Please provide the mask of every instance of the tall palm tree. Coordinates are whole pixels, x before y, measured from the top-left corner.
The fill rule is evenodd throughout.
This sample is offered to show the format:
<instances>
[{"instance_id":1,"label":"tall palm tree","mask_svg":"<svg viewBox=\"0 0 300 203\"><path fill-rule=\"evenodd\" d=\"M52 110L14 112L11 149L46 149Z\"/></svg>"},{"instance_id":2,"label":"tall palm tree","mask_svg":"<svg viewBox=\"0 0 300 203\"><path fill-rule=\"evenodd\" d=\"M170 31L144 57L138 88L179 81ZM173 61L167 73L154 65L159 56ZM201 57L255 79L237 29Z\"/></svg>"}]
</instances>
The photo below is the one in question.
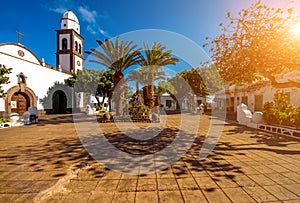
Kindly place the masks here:
<instances>
[{"instance_id":1,"label":"tall palm tree","mask_svg":"<svg viewBox=\"0 0 300 203\"><path fill-rule=\"evenodd\" d=\"M100 40L96 40L96 41L102 49L102 52L95 49L91 49L91 51L87 51L86 53L91 55L97 58L89 61L91 62L102 65L109 69L113 72L114 92L114 98L116 105L116 115L123 115L122 101L124 97L124 91L125 87L124 76L123 71L132 65L139 63L140 59L140 48L137 48L137 45L134 45L132 41L120 41L119 37L117 37L114 43L111 40L107 39L103 42Z\"/></svg>"},{"instance_id":2,"label":"tall palm tree","mask_svg":"<svg viewBox=\"0 0 300 203\"><path fill-rule=\"evenodd\" d=\"M173 64L171 65L175 65L179 60L178 59L171 56L172 50L164 50L167 48L161 44L157 42L154 42L149 50L148 44L144 44L144 54L140 54L140 58L141 58L139 63L143 68L148 69L148 86L146 87L147 95L145 99L144 97L144 102L146 106L153 107L154 105L154 82L156 73L160 71L161 70L163 66Z\"/></svg>"}]
</instances>

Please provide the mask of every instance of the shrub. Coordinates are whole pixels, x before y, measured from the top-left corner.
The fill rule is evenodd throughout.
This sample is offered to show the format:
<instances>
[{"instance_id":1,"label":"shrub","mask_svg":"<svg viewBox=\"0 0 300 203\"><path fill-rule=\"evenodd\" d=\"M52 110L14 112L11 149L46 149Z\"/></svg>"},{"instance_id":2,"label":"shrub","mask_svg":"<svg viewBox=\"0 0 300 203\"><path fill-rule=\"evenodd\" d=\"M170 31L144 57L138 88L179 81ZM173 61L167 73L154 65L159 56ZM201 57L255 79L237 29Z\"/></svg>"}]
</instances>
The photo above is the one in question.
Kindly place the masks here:
<instances>
[{"instance_id":1,"label":"shrub","mask_svg":"<svg viewBox=\"0 0 300 203\"><path fill-rule=\"evenodd\" d=\"M100 109L100 108L97 104L95 107L96 111L99 111Z\"/></svg>"},{"instance_id":2,"label":"shrub","mask_svg":"<svg viewBox=\"0 0 300 203\"><path fill-rule=\"evenodd\" d=\"M265 104L264 102L263 114L263 118L264 120L267 124L271 124L272 122L276 121L276 120L273 110L274 103L272 102L267 102Z\"/></svg>"},{"instance_id":3,"label":"shrub","mask_svg":"<svg viewBox=\"0 0 300 203\"><path fill-rule=\"evenodd\" d=\"M7 120L9 119L5 118L0 117L0 123L5 123L9 121Z\"/></svg>"},{"instance_id":4,"label":"shrub","mask_svg":"<svg viewBox=\"0 0 300 203\"><path fill-rule=\"evenodd\" d=\"M281 91L277 90L273 97L274 102L267 102L264 104L263 117L264 121L269 124L274 123L278 123L280 126L283 123L291 124L295 122L297 115L296 108L288 102L288 94L283 91Z\"/></svg>"},{"instance_id":5,"label":"shrub","mask_svg":"<svg viewBox=\"0 0 300 203\"><path fill-rule=\"evenodd\" d=\"M150 115L150 108L147 106L143 104L138 104L140 105L136 106L136 110L138 114L141 114Z\"/></svg>"}]
</instances>

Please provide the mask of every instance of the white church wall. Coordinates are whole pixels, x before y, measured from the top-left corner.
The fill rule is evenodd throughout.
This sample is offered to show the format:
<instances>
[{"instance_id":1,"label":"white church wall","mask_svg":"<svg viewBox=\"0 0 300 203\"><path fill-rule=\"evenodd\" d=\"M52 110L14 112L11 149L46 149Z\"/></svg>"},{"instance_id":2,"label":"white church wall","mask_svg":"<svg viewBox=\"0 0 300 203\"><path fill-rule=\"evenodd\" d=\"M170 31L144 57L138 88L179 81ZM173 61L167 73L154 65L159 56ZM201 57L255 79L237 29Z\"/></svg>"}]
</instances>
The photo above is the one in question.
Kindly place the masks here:
<instances>
[{"instance_id":1,"label":"white church wall","mask_svg":"<svg viewBox=\"0 0 300 203\"><path fill-rule=\"evenodd\" d=\"M40 100L46 96L47 96L47 92L50 87L54 86L54 83L57 82L64 83L64 80L71 76L68 74L64 73L51 69L29 62L22 60L17 59L0 53L0 61L4 64L9 68L12 68L12 73L8 75L10 83L3 86L3 90L6 91L12 87L18 85L18 80L17 75L21 73L21 72L27 77L26 81L27 87L33 90L35 94L38 98L38 102L37 107L39 110L44 108ZM3 102L0 102L1 108L1 112L5 108Z\"/></svg>"},{"instance_id":2,"label":"white church wall","mask_svg":"<svg viewBox=\"0 0 300 203\"><path fill-rule=\"evenodd\" d=\"M0 53L4 55L10 55L14 57L22 59L36 64L40 64L40 63L39 59L28 50L22 47L24 46L20 45L16 45L12 46L11 44L6 44L8 45L4 45L0 46ZM3 63L2 61L1 63Z\"/></svg>"},{"instance_id":3,"label":"white church wall","mask_svg":"<svg viewBox=\"0 0 300 203\"><path fill-rule=\"evenodd\" d=\"M79 46L80 43L81 44L81 40L75 35L73 36L74 40L74 44L75 42L76 40ZM81 45L81 46L82 46L83 45Z\"/></svg>"},{"instance_id":4,"label":"white church wall","mask_svg":"<svg viewBox=\"0 0 300 203\"><path fill-rule=\"evenodd\" d=\"M5 111L5 102L3 98L0 98L0 111Z\"/></svg>"},{"instance_id":5,"label":"white church wall","mask_svg":"<svg viewBox=\"0 0 300 203\"><path fill-rule=\"evenodd\" d=\"M83 68L82 59L79 57L75 55L75 70L82 70ZM80 63L77 62L80 61Z\"/></svg>"},{"instance_id":6,"label":"white church wall","mask_svg":"<svg viewBox=\"0 0 300 203\"><path fill-rule=\"evenodd\" d=\"M59 64L63 70L67 71L71 71L69 70L70 64L70 55L66 54L64 55L59 55L59 58L60 64Z\"/></svg>"}]
</instances>

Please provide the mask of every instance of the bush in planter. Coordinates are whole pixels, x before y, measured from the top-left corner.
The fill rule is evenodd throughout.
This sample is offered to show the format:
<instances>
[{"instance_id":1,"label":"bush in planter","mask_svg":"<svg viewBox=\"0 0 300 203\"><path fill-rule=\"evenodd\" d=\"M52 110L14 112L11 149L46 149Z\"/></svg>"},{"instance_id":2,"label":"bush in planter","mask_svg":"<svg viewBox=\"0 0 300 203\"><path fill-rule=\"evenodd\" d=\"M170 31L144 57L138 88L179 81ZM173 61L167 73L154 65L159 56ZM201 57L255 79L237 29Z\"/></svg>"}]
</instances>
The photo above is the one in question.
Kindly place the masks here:
<instances>
[{"instance_id":1,"label":"bush in planter","mask_svg":"<svg viewBox=\"0 0 300 203\"><path fill-rule=\"evenodd\" d=\"M291 120L296 128L299 129L300 129L300 107L296 108L295 108L291 117Z\"/></svg>"},{"instance_id":2,"label":"bush in planter","mask_svg":"<svg viewBox=\"0 0 300 203\"><path fill-rule=\"evenodd\" d=\"M274 102L267 102L264 104L263 117L264 121L268 124L277 124L282 125L283 123L286 125L292 125L292 123L294 123L293 119L295 112L295 107L289 103L288 98L288 94L283 91L280 91L278 89L274 95Z\"/></svg>"},{"instance_id":3,"label":"bush in planter","mask_svg":"<svg viewBox=\"0 0 300 203\"><path fill-rule=\"evenodd\" d=\"M274 103L272 102L266 102L265 104L264 102L263 114L263 118L266 123L269 124L274 123L272 122L276 121L276 118L274 114L274 108L273 110Z\"/></svg>"},{"instance_id":4,"label":"bush in planter","mask_svg":"<svg viewBox=\"0 0 300 203\"><path fill-rule=\"evenodd\" d=\"M150 114L150 108L147 106L143 104L138 104L140 105L136 106L136 112L141 115L145 115L149 116Z\"/></svg>"},{"instance_id":5,"label":"bush in planter","mask_svg":"<svg viewBox=\"0 0 300 203\"><path fill-rule=\"evenodd\" d=\"M99 111L100 109L100 108L97 104L95 107L96 111Z\"/></svg>"},{"instance_id":6,"label":"bush in planter","mask_svg":"<svg viewBox=\"0 0 300 203\"><path fill-rule=\"evenodd\" d=\"M0 123L5 123L9 121L7 120L9 119L5 118L0 117Z\"/></svg>"}]
</instances>

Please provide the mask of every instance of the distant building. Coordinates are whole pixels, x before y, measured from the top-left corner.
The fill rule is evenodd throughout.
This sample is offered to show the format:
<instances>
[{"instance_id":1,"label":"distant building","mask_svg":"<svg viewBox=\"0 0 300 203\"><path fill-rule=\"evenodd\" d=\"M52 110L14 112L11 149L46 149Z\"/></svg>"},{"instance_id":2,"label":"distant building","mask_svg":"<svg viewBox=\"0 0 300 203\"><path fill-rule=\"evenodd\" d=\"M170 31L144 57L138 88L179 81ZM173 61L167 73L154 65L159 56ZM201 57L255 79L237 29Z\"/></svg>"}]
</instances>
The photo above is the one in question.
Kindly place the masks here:
<instances>
[{"instance_id":1,"label":"distant building","mask_svg":"<svg viewBox=\"0 0 300 203\"><path fill-rule=\"evenodd\" d=\"M12 68L12 73L8 75L10 83L2 86L6 94L0 100L0 115L4 116L12 112L19 113L21 116L31 106L36 106L40 114L45 112L54 113L63 113L70 112L73 107L80 108L83 106L83 101L82 94L73 95L72 89L63 85L65 79L69 78L71 73L83 69L84 62L83 51L83 38L80 34L80 24L75 14L71 11L66 11L61 19L61 30L56 30L57 34L56 67L52 66L45 63L44 59L39 58L29 49L19 42L17 44L9 43L4 43L0 44L0 63L4 65L8 68Z\"/></svg>"},{"instance_id":2,"label":"distant building","mask_svg":"<svg viewBox=\"0 0 300 203\"><path fill-rule=\"evenodd\" d=\"M263 81L247 85L241 86L234 85L225 87L225 95L221 93L215 95L214 104L215 108L223 109L224 107L228 111L232 112L236 112L238 105L242 103L246 104L251 112L262 111L265 102L273 102L273 98L275 93L278 88L273 88L270 81ZM290 103L298 108L300 105L300 88L293 87L291 88L281 88L278 90L282 90L288 94L288 98ZM300 79L300 75L299 71L295 71L291 73L279 76L277 81L282 82L286 81L290 79L297 80L297 78ZM220 98L224 98L225 96L226 100Z\"/></svg>"}]
</instances>

